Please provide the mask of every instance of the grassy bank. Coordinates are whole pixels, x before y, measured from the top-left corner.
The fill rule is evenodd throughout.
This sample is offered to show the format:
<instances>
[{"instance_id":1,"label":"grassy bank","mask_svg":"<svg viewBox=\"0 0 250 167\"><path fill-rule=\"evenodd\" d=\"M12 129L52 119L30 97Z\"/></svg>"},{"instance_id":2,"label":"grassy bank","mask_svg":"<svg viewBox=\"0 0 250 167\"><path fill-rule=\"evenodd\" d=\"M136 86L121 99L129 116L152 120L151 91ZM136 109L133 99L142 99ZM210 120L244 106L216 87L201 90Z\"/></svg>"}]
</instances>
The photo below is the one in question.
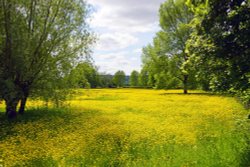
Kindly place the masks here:
<instances>
[{"instance_id":1,"label":"grassy bank","mask_svg":"<svg viewBox=\"0 0 250 167\"><path fill-rule=\"evenodd\" d=\"M103 166L158 166L181 167L193 166L202 167L249 166L250 164L248 145L249 122L247 119L248 112L233 98L229 97L217 96L198 91L194 91L188 95L184 95L178 90L165 91L161 90L126 89L98 89L94 90L79 90L72 99L68 101L69 105L68 109L49 109L41 108L43 103L34 101L28 102L29 110L22 118L12 122L5 120L4 113L1 113L0 124L0 158L6 166ZM40 107L40 109L31 109L35 107Z\"/></svg>"}]
</instances>

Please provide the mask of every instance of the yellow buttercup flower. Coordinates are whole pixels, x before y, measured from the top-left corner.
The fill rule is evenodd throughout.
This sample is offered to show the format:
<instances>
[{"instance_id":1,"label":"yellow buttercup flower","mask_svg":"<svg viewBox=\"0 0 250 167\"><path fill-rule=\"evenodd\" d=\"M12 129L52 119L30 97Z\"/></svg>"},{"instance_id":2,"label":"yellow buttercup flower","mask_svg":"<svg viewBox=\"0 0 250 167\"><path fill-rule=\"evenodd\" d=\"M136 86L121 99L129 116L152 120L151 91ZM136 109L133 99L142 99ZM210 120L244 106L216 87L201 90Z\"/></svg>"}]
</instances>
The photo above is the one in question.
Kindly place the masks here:
<instances>
[{"instance_id":1,"label":"yellow buttercup flower","mask_svg":"<svg viewBox=\"0 0 250 167\"><path fill-rule=\"evenodd\" d=\"M79 89L75 95L66 102L71 105L65 109L53 109L51 104L48 109L39 109L45 105L41 100L29 100L27 105L28 109L34 108L38 109L29 111L34 117L28 117L29 113L23 117L23 121L9 124L6 120L1 126L2 130L2 134L0 138L0 158L6 166L41 166L41 164L56 166L169 166L175 164L178 166L200 166L196 164L212 165L219 159L224 166L240 164L236 159L241 156L246 146L247 141L243 138L244 134L242 129L246 128L246 121L237 122L245 116L246 112L243 108L234 98L210 95L200 91L193 91L188 95L181 94L181 90L154 90L132 89L97 89L85 90ZM237 130L239 123L241 131Z\"/></svg>"}]
</instances>

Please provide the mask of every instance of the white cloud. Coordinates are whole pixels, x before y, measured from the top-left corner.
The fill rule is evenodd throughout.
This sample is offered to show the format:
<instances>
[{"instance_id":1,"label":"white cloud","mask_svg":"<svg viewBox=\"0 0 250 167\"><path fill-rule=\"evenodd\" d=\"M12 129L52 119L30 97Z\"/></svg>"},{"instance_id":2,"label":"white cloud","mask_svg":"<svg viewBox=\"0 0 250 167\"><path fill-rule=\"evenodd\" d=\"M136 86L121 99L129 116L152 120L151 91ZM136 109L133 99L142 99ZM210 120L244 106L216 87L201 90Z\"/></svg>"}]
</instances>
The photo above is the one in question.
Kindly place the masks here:
<instances>
[{"instance_id":1,"label":"white cloud","mask_svg":"<svg viewBox=\"0 0 250 167\"><path fill-rule=\"evenodd\" d=\"M112 51L126 48L137 43L139 39L132 35L124 33L112 33L114 34L109 33L105 33L100 35L98 43L96 48L97 50L106 51Z\"/></svg>"},{"instance_id":2,"label":"white cloud","mask_svg":"<svg viewBox=\"0 0 250 167\"><path fill-rule=\"evenodd\" d=\"M99 34L99 40L97 43L93 57L96 63L100 68L100 72L107 72L113 74L118 70L124 70L128 76L132 70L140 70L141 66L140 56L141 52L141 48L151 41L153 34L159 30L158 21L158 11L161 3L166 0L88 0L88 2L94 6L96 10L90 22L91 27Z\"/></svg>"},{"instance_id":3,"label":"white cloud","mask_svg":"<svg viewBox=\"0 0 250 167\"><path fill-rule=\"evenodd\" d=\"M98 12L94 13L92 24L95 27L100 27L105 28L109 30L116 31L118 30L122 32L134 32L132 33L141 32L153 32L157 29L158 17L158 10L161 3L165 1L161 0L136 0L138 1L132 0L89 0L90 3L98 7Z\"/></svg>"},{"instance_id":4,"label":"white cloud","mask_svg":"<svg viewBox=\"0 0 250 167\"><path fill-rule=\"evenodd\" d=\"M137 59L137 56L131 56L131 54L132 53L124 51L126 52L114 52L107 54L98 54L94 56L95 60L97 60L96 63L97 66L99 66L100 71L104 71L113 74L117 71L119 70L123 70L128 75L130 74L132 70L140 70L140 60Z\"/></svg>"},{"instance_id":5,"label":"white cloud","mask_svg":"<svg viewBox=\"0 0 250 167\"><path fill-rule=\"evenodd\" d=\"M133 52L139 54L143 53L142 52L142 48L136 48L138 49L134 49Z\"/></svg>"}]
</instances>

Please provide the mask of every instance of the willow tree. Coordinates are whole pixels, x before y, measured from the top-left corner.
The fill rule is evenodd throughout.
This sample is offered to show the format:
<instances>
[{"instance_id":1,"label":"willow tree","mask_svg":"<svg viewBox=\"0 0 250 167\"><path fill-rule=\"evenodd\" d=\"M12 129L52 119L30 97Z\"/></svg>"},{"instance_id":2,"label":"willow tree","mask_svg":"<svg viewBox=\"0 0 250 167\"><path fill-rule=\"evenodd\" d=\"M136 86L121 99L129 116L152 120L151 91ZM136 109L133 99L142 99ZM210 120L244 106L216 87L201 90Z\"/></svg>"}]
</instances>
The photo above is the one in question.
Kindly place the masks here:
<instances>
[{"instance_id":1,"label":"willow tree","mask_svg":"<svg viewBox=\"0 0 250 167\"><path fill-rule=\"evenodd\" d=\"M167 55L172 59L176 59L177 64L176 65L177 70L176 71L176 77L182 81L183 85L184 93L188 93L188 81L189 77L188 64L189 57L185 51L186 49L186 43L189 38L192 31L192 29L190 25L189 25L191 20L193 19L193 14L185 3L185 0L168 0L160 6L160 20L161 32L162 36L165 34L166 37L161 37L163 41L163 43L166 38L165 44L166 42L166 45L161 47L166 47L165 50L166 50L165 55Z\"/></svg>"},{"instance_id":2,"label":"willow tree","mask_svg":"<svg viewBox=\"0 0 250 167\"><path fill-rule=\"evenodd\" d=\"M31 92L36 92L37 88L42 91L51 88L52 83L61 80L70 70L71 66L73 66L79 58L84 56L88 52L89 44L93 41L86 22L86 18L88 15L88 8L86 3L82 0L0 0L0 82L0 92L1 98L6 102L6 114L11 118L16 116L17 112L17 104L21 101L19 111L20 115L24 112L26 101Z\"/></svg>"}]
</instances>

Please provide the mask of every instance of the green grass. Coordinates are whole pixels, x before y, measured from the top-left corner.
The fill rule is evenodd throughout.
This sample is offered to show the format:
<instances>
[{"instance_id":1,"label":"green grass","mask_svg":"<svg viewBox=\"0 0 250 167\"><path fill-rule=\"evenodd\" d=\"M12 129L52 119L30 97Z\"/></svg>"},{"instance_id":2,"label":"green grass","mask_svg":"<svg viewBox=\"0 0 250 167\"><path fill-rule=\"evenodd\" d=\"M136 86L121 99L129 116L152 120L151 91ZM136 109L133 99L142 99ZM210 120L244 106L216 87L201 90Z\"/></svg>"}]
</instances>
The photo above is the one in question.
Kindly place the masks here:
<instances>
[{"instance_id":1,"label":"green grass","mask_svg":"<svg viewBox=\"0 0 250 167\"><path fill-rule=\"evenodd\" d=\"M136 89L104 89L102 90L81 90L68 102L71 106L63 109L43 108L42 103L34 101L29 101L28 110L25 115L13 121L6 120L4 113L0 113L0 157L7 166L118 166L139 166L194 167L250 167L249 132L250 122L247 118L249 111L244 109L234 98L214 95L198 91L193 91L188 95L181 94L179 90L164 91Z\"/></svg>"}]
</instances>

